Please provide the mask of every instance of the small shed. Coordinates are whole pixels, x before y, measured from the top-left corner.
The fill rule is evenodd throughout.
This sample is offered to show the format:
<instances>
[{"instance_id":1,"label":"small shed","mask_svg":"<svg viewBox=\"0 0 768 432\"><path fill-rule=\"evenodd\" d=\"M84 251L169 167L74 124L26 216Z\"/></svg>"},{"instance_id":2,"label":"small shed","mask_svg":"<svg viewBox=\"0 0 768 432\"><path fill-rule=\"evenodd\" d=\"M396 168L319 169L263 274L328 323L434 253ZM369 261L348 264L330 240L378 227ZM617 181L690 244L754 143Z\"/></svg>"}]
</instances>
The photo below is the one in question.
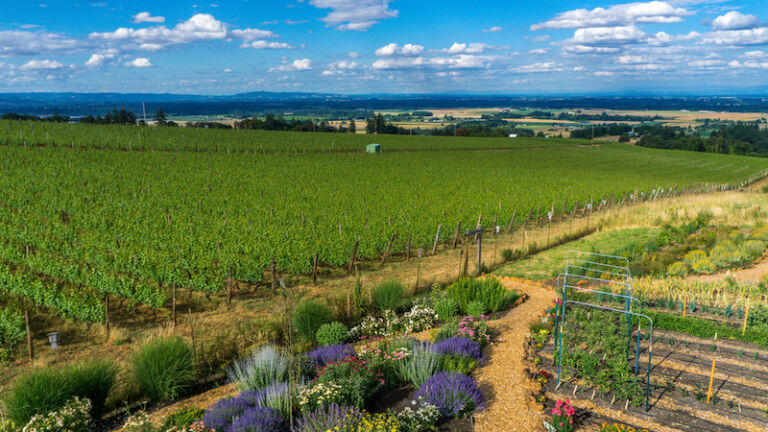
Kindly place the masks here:
<instances>
[{"instance_id":1,"label":"small shed","mask_svg":"<svg viewBox=\"0 0 768 432\"><path fill-rule=\"evenodd\" d=\"M382 145L373 143L366 146L366 152L369 153L381 153L381 146Z\"/></svg>"}]
</instances>

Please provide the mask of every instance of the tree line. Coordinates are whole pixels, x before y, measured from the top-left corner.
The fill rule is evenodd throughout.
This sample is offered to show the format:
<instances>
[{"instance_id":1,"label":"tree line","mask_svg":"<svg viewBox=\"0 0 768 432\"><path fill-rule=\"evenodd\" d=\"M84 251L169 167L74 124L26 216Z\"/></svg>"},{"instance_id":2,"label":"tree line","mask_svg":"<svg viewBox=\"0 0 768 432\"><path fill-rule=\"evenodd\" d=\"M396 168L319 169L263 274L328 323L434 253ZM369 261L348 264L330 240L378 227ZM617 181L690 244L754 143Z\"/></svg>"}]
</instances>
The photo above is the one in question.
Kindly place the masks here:
<instances>
[{"instance_id":1,"label":"tree line","mask_svg":"<svg viewBox=\"0 0 768 432\"><path fill-rule=\"evenodd\" d=\"M717 153L745 155L768 157L768 129L761 128L759 122L738 122L727 126L723 125L719 129L712 131L711 135L707 138L696 132L691 133L690 129L656 126L643 126L636 128L636 132L641 135L638 145L651 148L683 150Z\"/></svg>"}]
</instances>

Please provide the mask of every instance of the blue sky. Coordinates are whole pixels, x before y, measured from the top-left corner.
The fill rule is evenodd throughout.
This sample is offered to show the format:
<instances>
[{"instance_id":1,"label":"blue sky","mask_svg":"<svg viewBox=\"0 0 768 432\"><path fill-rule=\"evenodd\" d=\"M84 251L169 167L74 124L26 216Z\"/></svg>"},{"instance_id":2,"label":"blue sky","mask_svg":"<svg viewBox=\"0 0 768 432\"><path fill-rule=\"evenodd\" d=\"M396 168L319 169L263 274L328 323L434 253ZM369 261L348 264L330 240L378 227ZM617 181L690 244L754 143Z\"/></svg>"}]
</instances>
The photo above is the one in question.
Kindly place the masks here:
<instances>
[{"instance_id":1,"label":"blue sky","mask_svg":"<svg viewBox=\"0 0 768 432\"><path fill-rule=\"evenodd\" d=\"M5 3L0 19L0 92L45 91L225 94L251 91L361 93L581 94L588 93L695 94L768 93L768 3L764 0L676 0L623 3L599 1L545 0L531 1L505 0L424 2L397 0L211 0L205 1L25 0Z\"/></svg>"}]
</instances>

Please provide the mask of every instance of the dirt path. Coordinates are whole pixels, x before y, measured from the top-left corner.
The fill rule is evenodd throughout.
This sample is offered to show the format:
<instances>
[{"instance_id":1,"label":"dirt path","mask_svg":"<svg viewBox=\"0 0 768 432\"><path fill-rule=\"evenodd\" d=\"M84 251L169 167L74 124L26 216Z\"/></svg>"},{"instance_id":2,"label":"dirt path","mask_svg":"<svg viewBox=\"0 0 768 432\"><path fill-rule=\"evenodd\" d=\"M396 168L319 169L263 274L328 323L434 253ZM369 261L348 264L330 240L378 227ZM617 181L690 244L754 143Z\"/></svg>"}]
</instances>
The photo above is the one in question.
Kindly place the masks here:
<instances>
[{"instance_id":1,"label":"dirt path","mask_svg":"<svg viewBox=\"0 0 768 432\"><path fill-rule=\"evenodd\" d=\"M527 301L506 313L502 318L492 322L492 326L500 333L500 341L491 345L487 353L487 364L480 368L476 375L486 401L486 409L475 417L475 431L480 432L506 432L515 431L526 432L541 430L541 416L539 412L529 411L526 401L526 393L524 385L525 375L523 362L525 354L523 343L529 331L529 323L541 317L554 302L555 294L551 289L529 285L502 278L504 285L529 295Z\"/></svg>"},{"instance_id":2,"label":"dirt path","mask_svg":"<svg viewBox=\"0 0 768 432\"><path fill-rule=\"evenodd\" d=\"M697 281L709 283L722 281L728 278L732 278L736 281L742 283L759 283L763 281L768 272L768 260L764 260L750 267L741 269L733 270L706 275L696 275L688 277L687 279Z\"/></svg>"}]
</instances>

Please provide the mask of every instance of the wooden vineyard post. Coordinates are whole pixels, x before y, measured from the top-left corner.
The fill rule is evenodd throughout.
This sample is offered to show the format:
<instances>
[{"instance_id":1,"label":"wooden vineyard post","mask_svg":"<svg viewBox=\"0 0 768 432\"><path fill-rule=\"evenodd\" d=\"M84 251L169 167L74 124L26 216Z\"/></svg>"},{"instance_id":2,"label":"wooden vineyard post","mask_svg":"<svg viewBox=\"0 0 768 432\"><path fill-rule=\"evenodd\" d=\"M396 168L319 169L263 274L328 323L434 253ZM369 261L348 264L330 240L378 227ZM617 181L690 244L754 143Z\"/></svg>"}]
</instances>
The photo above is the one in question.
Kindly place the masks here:
<instances>
[{"instance_id":1,"label":"wooden vineyard post","mask_svg":"<svg viewBox=\"0 0 768 432\"><path fill-rule=\"evenodd\" d=\"M457 224L454 236L452 243L452 249L455 249L457 244L459 234L461 223L461 221L460 220Z\"/></svg>"},{"instance_id":2,"label":"wooden vineyard post","mask_svg":"<svg viewBox=\"0 0 768 432\"><path fill-rule=\"evenodd\" d=\"M176 308L177 302L176 291L176 284L175 281L172 285L172 325L175 326L176 324Z\"/></svg>"},{"instance_id":3,"label":"wooden vineyard post","mask_svg":"<svg viewBox=\"0 0 768 432\"><path fill-rule=\"evenodd\" d=\"M498 219L498 215L494 215L494 218L493 222L492 227L494 227L492 231L492 235L495 235L496 233L495 228L497 225Z\"/></svg>"},{"instance_id":4,"label":"wooden vineyard post","mask_svg":"<svg viewBox=\"0 0 768 432\"><path fill-rule=\"evenodd\" d=\"M106 340L109 341L110 335L110 314L109 309L110 311L109 301L109 297L106 293L104 298L105 314L105 326Z\"/></svg>"},{"instance_id":5,"label":"wooden vineyard post","mask_svg":"<svg viewBox=\"0 0 768 432\"><path fill-rule=\"evenodd\" d=\"M706 403L709 404L710 402L713 384L714 374L716 362L716 359L713 359L711 372L709 382L709 386L707 394L707 399Z\"/></svg>"},{"instance_id":6,"label":"wooden vineyard post","mask_svg":"<svg viewBox=\"0 0 768 432\"><path fill-rule=\"evenodd\" d=\"M349 262L348 271L351 275L354 266L355 264L356 257L360 239L358 238L355 242L354 246L353 247L352 254Z\"/></svg>"},{"instance_id":7,"label":"wooden vineyard post","mask_svg":"<svg viewBox=\"0 0 768 432\"><path fill-rule=\"evenodd\" d=\"M514 225L516 214L516 210L517 209L513 210L513 214L511 218L510 222L507 228L507 234L509 234L512 230Z\"/></svg>"},{"instance_id":8,"label":"wooden vineyard post","mask_svg":"<svg viewBox=\"0 0 768 432\"><path fill-rule=\"evenodd\" d=\"M28 309L24 309L24 314L26 330L26 334L28 353L28 359L30 363L34 356L32 340L32 332L30 322L29 312Z\"/></svg>"},{"instance_id":9,"label":"wooden vineyard post","mask_svg":"<svg viewBox=\"0 0 768 432\"><path fill-rule=\"evenodd\" d=\"M271 260L270 264L271 284L271 288L272 292L276 292L277 284L276 269L276 265L274 257L272 257Z\"/></svg>"},{"instance_id":10,"label":"wooden vineyard post","mask_svg":"<svg viewBox=\"0 0 768 432\"><path fill-rule=\"evenodd\" d=\"M380 265L384 265L390 253L391 248L394 240L395 238L395 234L392 234L390 238L387 246L382 258Z\"/></svg>"},{"instance_id":11,"label":"wooden vineyard post","mask_svg":"<svg viewBox=\"0 0 768 432\"><path fill-rule=\"evenodd\" d=\"M481 225L482 219L482 214L480 214L478 218L477 225L476 224L476 229L479 229ZM475 241L477 241L478 237L477 233L475 236Z\"/></svg>"},{"instance_id":12,"label":"wooden vineyard post","mask_svg":"<svg viewBox=\"0 0 768 432\"><path fill-rule=\"evenodd\" d=\"M467 235L465 242L464 240L463 257L464 257L463 264L463 268L461 274L462 277L466 277L468 274L468 269L469 251L469 247L470 243L469 238Z\"/></svg>"},{"instance_id":13,"label":"wooden vineyard post","mask_svg":"<svg viewBox=\"0 0 768 432\"><path fill-rule=\"evenodd\" d=\"M406 253L407 262L409 262L411 258L411 244L412 234L409 234Z\"/></svg>"},{"instance_id":14,"label":"wooden vineyard post","mask_svg":"<svg viewBox=\"0 0 768 432\"><path fill-rule=\"evenodd\" d=\"M432 255L435 255L437 246L438 245L439 237L441 229L441 225L439 223L437 230L435 238L433 245L432 251Z\"/></svg>"},{"instance_id":15,"label":"wooden vineyard post","mask_svg":"<svg viewBox=\"0 0 768 432\"><path fill-rule=\"evenodd\" d=\"M522 249L524 255L526 252L527 232L528 231L526 231L528 219L526 218L524 221L522 228L523 240L523 245Z\"/></svg>"},{"instance_id":16,"label":"wooden vineyard post","mask_svg":"<svg viewBox=\"0 0 768 432\"><path fill-rule=\"evenodd\" d=\"M233 282L232 277L232 269L231 265L228 269L227 286L227 291L226 295L227 305L228 309L231 306L232 286Z\"/></svg>"},{"instance_id":17,"label":"wooden vineyard post","mask_svg":"<svg viewBox=\"0 0 768 432\"><path fill-rule=\"evenodd\" d=\"M746 336L745 335L747 324L748 322L749 310L750 305L751 304L747 303L745 316L743 324L742 333L742 337Z\"/></svg>"},{"instance_id":18,"label":"wooden vineyard post","mask_svg":"<svg viewBox=\"0 0 768 432\"><path fill-rule=\"evenodd\" d=\"M312 276L313 280L313 284L316 284L317 278L318 268L319 256L316 252L314 255L313 266L313 271Z\"/></svg>"}]
</instances>

